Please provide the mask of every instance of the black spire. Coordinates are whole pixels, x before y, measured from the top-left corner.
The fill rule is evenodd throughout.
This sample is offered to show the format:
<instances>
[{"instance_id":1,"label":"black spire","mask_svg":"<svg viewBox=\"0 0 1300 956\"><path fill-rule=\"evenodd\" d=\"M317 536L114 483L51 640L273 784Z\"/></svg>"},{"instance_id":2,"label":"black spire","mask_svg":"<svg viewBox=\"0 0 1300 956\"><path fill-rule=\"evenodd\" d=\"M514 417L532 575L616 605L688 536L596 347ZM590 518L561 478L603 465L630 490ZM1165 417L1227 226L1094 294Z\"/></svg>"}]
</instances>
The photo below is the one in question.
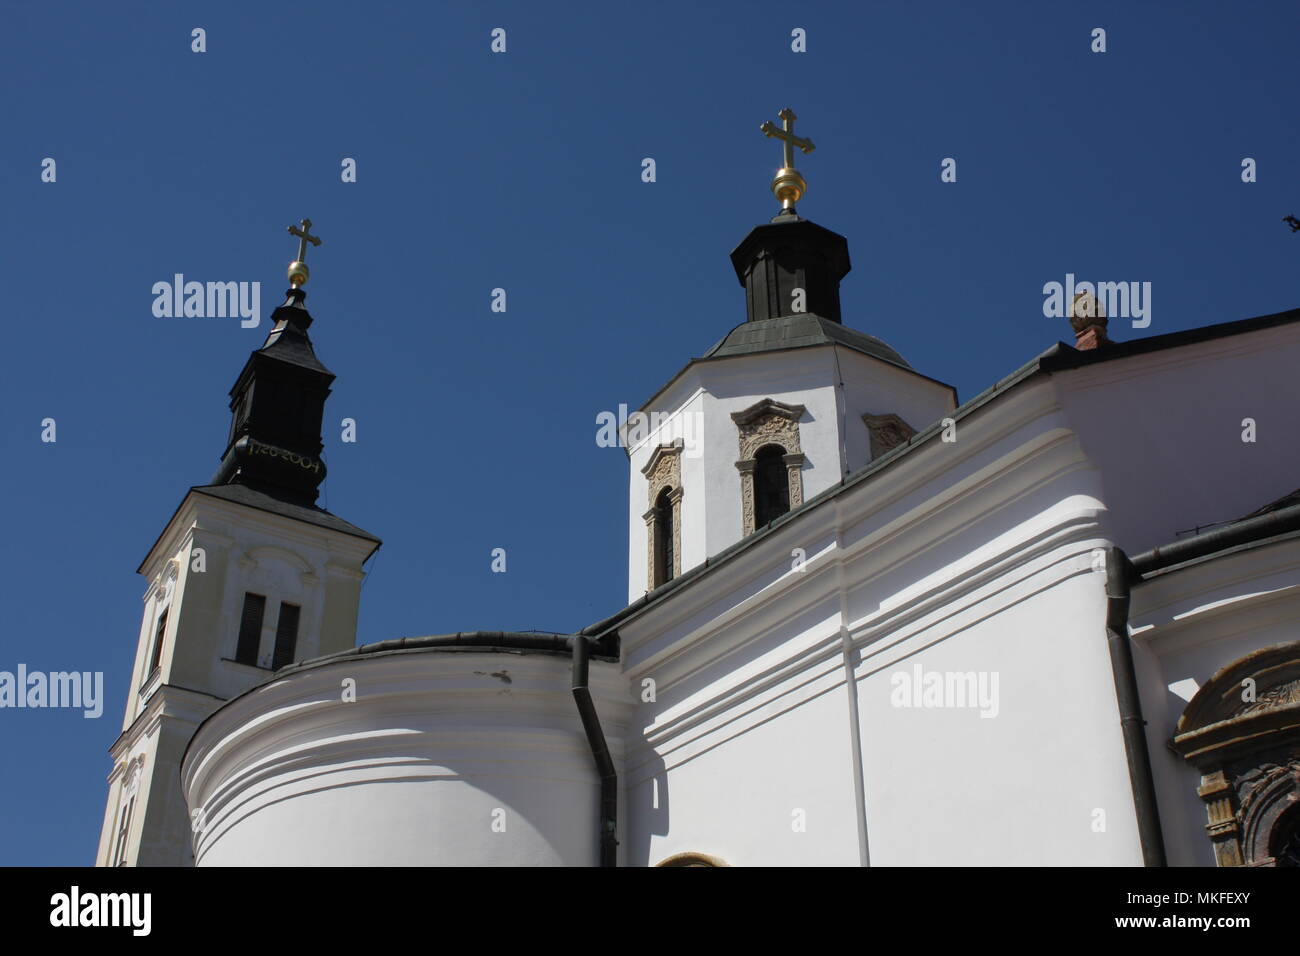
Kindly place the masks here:
<instances>
[{"instance_id":1,"label":"black spire","mask_svg":"<svg viewBox=\"0 0 1300 956\"><path fill-rule=\"evenodd\" d=\"M289 503L312 506L327 470L320 456L323 449L321 432L324 404L335 376L316 358L307 331L313 320L304 305L305 291L297 287L288 290L286 302L272 313L272 328L263 346L251 354L230 393L232 422L227 446L212 485L242 484Z\"/></svg>"},{"instance_id":2,"label":"black spire","mask_svg":"<svg viewBox=\"0 0 1300 956\"><path fill-rule=\"evenodd\" d=\"M847 241L844 237L800 217L792 209L775 217L768 223L755 227L730 255L740 284L746 288L747 320L752 321L796 315L794 289L804 289L803 312L841 323L839 282L850 270Z\"/></svg>"}]
</instances>

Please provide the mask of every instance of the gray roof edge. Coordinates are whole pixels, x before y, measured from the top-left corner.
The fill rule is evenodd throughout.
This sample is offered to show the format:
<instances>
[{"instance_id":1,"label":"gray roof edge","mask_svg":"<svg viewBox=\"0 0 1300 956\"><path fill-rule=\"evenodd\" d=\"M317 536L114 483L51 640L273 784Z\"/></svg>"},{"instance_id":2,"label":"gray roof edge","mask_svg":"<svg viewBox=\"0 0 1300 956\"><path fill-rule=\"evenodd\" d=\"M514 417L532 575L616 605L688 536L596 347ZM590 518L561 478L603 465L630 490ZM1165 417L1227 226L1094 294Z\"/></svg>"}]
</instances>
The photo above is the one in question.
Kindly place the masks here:
<instances>
[{"instance_id":1,"label":"gray roof edge","mask_svg":"<svg viewBox=\"0 0 1300 956\"><path fill-rule=\"evenodd\" d=\"M878 337L817 313L809 312L739 323L703 354L702 359L729 357L734 355L753 354L836 343L909 370L913 369L898 351ZM755 347L738 344L722 355L718 354L732 336L749 329L757 336L769 330L797 324L814 327L824 341L812 341L790 344L768 345L762 342Z\"/></svg>"},{"instance_id":2,"label":"gray roof edge","mask_svg":"<svg viewBox=\"0 0 1300 956\"><path fill-rule=\"evenodd\" d=\"M572 640L586 635L566 633L500 631L466 631L445 634L389 639L373 642L314 658L288 664L273 673L278 677L332 663L376 656L425 651L455 651L572 653ZM590 655L597 660L618 661L618 655L608 653L608 648L593 648Z\"/></svg>"},{"instance_id":3,"label":"gray roof edge","mask_svg":"<svg viewBox=\"0 0 1300 956\"><path fill-rule=\"evenodd\" d=\"M1140 355L1156 351L1196 344L1300 322L1300 307L1275 313L1117 342L1110 342L1096 349L1078 350L1063 343L1060 355L1051 362L1045 371L1062 371Z\"/></svg>"},{"instance_id":4,"label":"gray roof edge","mask_svg":"<svg viewBox=\"0 0 1300 956\"><path fill-rule=\"evenodd\" d=\"M309 511L314 511L333 520L332 523L315 522L297 515L276 511L248 502L240 502L226 496L213 493L214 489L229 487L225 485L190 486L135 570L143 575L145 566L163 538L168 529L184 507L191 494L198 494L247 507L332 530L371 542L376 545L371 554L382 545L382 540L377 537L323 509L303 509Z\"/></svg>"},{"instance_id":5,"label":"gray roof edge","mask_svg":"<svg viewBox=\"0 0 1300 956\"><path fill-rule=\"evenodd\" d=\"M751 357L812 348L826 348L843 347L869 358L879 361L890 367L943 387L952 392L955 400L957 396L957 389L951 384L924 374L909 366L900 365L880 356L856 348L844 342L829 340L824 342L795 345L777 349L770 349L760 352L745 352L722 355L707 355L691 358L681 367L657 390L637 408L642 411L649 407L654 401L662 395L688 371L695 366Z\"/></svg>"},{"instance_id":6,"label":"gray roof edge","mask_svg":"<svg viewBox=\"0 0 1300 956\"><path fill-rule=\"evenodd\" d=\"M382 539L322 508L280 501L272 496L244 485L234 484L215 485L193 486L190 491L220 500L238 504L268 513L342 533L381 545ZM267 506L259 502L240 500L231 494L221 494L220 489L245 488L252 494L283 506L279 508Z\"/></svg>"},{"instance_id":7,"label":"gray roof edge","mask_svg":"<svg viewBox=\"0 0 1300 956\"><path fill-rule=\"evenodd\" d=\"M185 746L181 763L183 768L192 746L206 725L234 703L257 693L286 677L335 664L379 657L438 652L463 652L537 654L557 655L572 652L572 640L584 634L549 634L536 632L475 631L450 634L400 638L370 643L319 657L290 664L275 671L265 679L229 699L201 721ZM602 649L592 646L591 659L614 663L618 663L619 655L608 653L608 647Z\"/></svg>"}]
</instances>

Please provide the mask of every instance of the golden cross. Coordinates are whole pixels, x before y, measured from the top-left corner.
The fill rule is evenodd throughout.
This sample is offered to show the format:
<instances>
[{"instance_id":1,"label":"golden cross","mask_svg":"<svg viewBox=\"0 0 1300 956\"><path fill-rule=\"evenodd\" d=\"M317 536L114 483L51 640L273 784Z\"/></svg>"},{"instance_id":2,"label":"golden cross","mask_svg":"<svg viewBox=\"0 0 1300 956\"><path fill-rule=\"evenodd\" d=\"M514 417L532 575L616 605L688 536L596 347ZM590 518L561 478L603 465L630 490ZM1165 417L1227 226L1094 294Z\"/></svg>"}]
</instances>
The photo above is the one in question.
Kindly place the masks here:
<instances>
[{"instance_id":1,"label":"golden cross","mask_svg":"<svg viewBox=\"0 0 1300 956\"><path fill-rule=\"evenodd\" d=\"M769 121L765 121L759 128L768 137L774 137L783 140L783 168L794 168L793 155L793 147L797 146L806 154L812 152L815 147L811 140L795 136L793 131L796 114L791 110L787 108L778 112L778 118L783 121L784 128L779 128Z\"/></svg>"},{"instance_id":2,"label":"golden cross","mask_svg":"<svg viewBox=\"0 0 1300 956\"><path fill-rule=\"evenodd\" d=\"M289 265L287 272L291 287L295 289L301 287L308 279L309 271L305 262L307 246L308 242L317 247L322 243L322 239L309 233L312 224L310 219L300 220L301 229L292 225L287 228L289 233L300 238L298 253L297 259Z\"/></svg>"},{"instance_id":3,"label":"golden cross","mask_svg":"<svg viewBox=\"0 0 1300 956\"><path fill-rule=\"evenodd\" d=\"M303 229L290 225L287 232L300 238L297 260L305 264L307 243L311 242L312 246L319 246L322 242L321 237L310 235L311 220L305 219L299 221Z\"/></svg>"}]
</instances>

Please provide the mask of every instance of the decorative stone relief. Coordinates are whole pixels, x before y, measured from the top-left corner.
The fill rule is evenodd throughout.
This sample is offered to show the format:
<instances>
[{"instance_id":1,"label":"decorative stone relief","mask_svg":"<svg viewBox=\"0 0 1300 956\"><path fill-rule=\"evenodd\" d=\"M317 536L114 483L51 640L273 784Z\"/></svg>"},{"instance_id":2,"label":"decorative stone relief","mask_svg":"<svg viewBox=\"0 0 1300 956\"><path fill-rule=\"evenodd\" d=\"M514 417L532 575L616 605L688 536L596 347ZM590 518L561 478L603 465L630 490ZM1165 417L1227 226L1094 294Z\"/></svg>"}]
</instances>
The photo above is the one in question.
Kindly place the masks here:
<instances>
[{"instance_id":1,"label":"decorative stone relief","mask_svg":"<svg viewBox=\"0 0 1300 956\"><path fill-rule=\"evenodd\" d=\"M753 478L757 452L765 446L776 445L785 452L783 460L787 468L790 509L796 508L803 504L802 481L802 469L805 457L801 450L798 423L806 409L801 405L789 405L770 398L766 398L731 416L738 429L740 459L736 463L741 483L742 533L747 536L755 531L755 512Z\"/></svg>"},{"instance_id":2,"label":"decorative stone relief","mask_svg":"<svg viewBox=\"0 0 1300 956\"><path fill-rule=\"evenodd\" d=\"M648 483L648 510L643 516L647 526L647 547L648 591L666 582L656 580L656 555L658 547L655 517L655 504L662 491L670 488L669 501L672 512L672 545L671 566L673 579L681 574L681 504L682 495L680 462L683 442L680 438L671 443L658 446L652 453L642 471L646 475Z\"/></svg>"},{"instance_id":3,"label":"decorative stone relief","mask_svg":"<svg viewBox=\"0 0 1300 956\"><path fill-rule=\"evenodd\" d=\"M769 444L779 444L789 454L801 453L798 422L805 412L805 405L788 405L768 397L743 410L733 413L731 417L738 427L740 456L741 460L753 459L760 448Z\"/></svg>"},{"instance_id":4,"label":"decorative stone relief","mask_svg":"<svg viewBox=\"0 0 1300 956\"><path fill-rule=\"evenodd\" d=\"M1288 825L1282 818L1300 809L1300 641L1254 651L1217 672L1193 698L1181 716L1171 746L1202 773L1197 793L1207 805L1207 832L1219 866L1278 866L1276 843ZM1294 855L1298 848L1289 846L1284 852ZM1297 865L1290 857L1282 865Z\"/></svg>"},{"instance_id":5,"label":"decorative stone relief","mask_svg":"<svg viewBox=\"0 0 1300 956\"><path fill-rule=\"evenodd\" d=\"M145 754L139 754L130 761L123 773L123 794L127 797L133 796L138 790L142 776L145 763Z\"/></svg>"},{"instance_id":6,"label":"decorative stone relief","mask_svg":"<svg viewBox=\"0 0 1300 956\"><path fill-rule=\"evenodd\" d=\"M801 475L805 457L802 453L783 455L783 461L787 468L787 477L789 485L789 497L791 510L801 506L803 502L802 493L802 480Z\"/></svg>"},{"instance_id":7,"label":"decorative stone relief","mask_svg":"<svg viewBox=\"0 0 1300 956\"><path fill-rule=\"evenodd\" d=\"M862 418L868 429L870 437L870 453L873 460L882 456L907 441L916 434L916 430L894 413L882 415L863 414Z\"/></svg>"}]
</instances>

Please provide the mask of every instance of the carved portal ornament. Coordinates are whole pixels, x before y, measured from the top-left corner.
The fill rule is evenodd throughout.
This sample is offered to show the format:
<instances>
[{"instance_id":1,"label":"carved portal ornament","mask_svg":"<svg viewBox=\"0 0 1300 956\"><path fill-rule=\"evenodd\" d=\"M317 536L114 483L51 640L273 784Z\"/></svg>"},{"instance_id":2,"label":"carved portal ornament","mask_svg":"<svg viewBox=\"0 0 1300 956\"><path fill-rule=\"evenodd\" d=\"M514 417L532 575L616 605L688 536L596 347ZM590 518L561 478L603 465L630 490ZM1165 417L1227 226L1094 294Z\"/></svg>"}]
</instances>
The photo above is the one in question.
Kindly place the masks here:
<instances>
[{"instance_id":1,"label":"carved portal ornament","mask_svg":"<svg viewBox=\"0 0 1300 956\"><path fill-rule=\"evenodd\" d=\"M1219 670L1195 695L1180 718L1170 746L1201 772L1198 794L1207 805L1207 831L1219 866L1300 866L1300 641L1260 649Z\"/></svg>"},{"instance_id":2,"label":"carved portal ornament","mask_svg":"<svg viewBox=\"0 0 1300 956\"><path fill-rule=\"evenodd\" d=\"M648 481L648 509L643 516L647 526L647 546L648 590L652 590L667 581L656 580L656 556L658 548L656 525L656 503L659 496L665 489L669 490L669 502L671 509L672 543L671 567L673 579L681 575L681 506L682 492L680 463L683 442L681 438L655 448L642 470Z\"/></svg>"},{"instance_id":3,"label":"carved portal ornament","mask_svg":"<svg viewBox=\"0 0 1300 956\"><path fill-rule=\"evenodd\" d=\"M869 432L871 459L875 460L907 441L916 434L916 430L909 425L897 415L892 413L883 415L864 414L862 418Z\"/></svg>"},{"instance_id":4,"label":"carved portal ornament","mask_svg":"<svg viewBox=\"0 0 1300 956\"><path fill-rule=\"evenodd\" d=\"M731 414L739 433L739 459L735 464L740 473L742 513L742 534L746 536L755 531L754 472L758 450L774 444L783 450L789 488L789 506L792 511L803 504L802 471L805 457L801 450L798 423L805 411L804 405L789 405L770 398L766 398L743 410Z\"/></svg>"}]
</instances>

